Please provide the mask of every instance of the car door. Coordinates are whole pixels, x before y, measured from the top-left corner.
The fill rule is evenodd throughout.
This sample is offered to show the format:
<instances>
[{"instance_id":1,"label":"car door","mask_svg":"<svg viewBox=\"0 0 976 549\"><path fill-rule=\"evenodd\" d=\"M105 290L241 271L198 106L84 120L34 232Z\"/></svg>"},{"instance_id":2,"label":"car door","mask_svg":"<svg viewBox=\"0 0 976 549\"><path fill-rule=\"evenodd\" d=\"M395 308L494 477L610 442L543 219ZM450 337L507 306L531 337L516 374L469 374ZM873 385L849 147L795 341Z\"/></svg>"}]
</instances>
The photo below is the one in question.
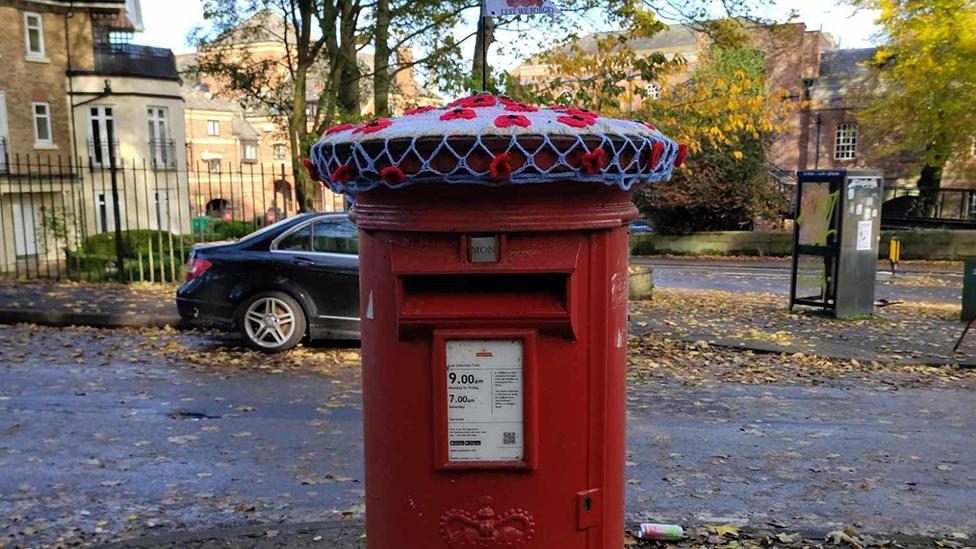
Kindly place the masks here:
<instances>
[{"instance_id":1,"label":"car door","mask_svg":"<svg viewBox=\"0 0 976 549\"><path fill-rule=\"evenodd\" d=\"M296 287L312 305L309 311L310 334L317 338L358 338L359 331L358 248L357 229L344 217L324 217L303 225L282 237L274 246L276 268L289 285Z\"/></svg>"}]
</instances>

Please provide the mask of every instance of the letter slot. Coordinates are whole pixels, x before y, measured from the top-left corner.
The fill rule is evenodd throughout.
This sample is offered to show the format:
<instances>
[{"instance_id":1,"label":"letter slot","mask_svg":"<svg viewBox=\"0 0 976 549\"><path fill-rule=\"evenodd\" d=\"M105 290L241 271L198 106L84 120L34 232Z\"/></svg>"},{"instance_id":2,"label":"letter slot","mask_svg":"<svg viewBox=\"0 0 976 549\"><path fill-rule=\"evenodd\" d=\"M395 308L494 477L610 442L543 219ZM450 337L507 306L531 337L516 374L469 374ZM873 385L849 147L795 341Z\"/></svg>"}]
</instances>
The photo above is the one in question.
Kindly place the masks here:
<instances>
[{"instance_id":1,"label":"letter slot","mask_svg":"<svg viewBox=\"0 0 976 549\"><path fill-rule=\"evenodd\" d=\"M422 274L402 275L399 279L398 316L402 335L411 333L410 327L431 326L435 324L440 327L531 326L541 331L572 338L574 334L572 298L573 275L568 273L476 273L472 274Z\"/></svg>"}]
</instances>

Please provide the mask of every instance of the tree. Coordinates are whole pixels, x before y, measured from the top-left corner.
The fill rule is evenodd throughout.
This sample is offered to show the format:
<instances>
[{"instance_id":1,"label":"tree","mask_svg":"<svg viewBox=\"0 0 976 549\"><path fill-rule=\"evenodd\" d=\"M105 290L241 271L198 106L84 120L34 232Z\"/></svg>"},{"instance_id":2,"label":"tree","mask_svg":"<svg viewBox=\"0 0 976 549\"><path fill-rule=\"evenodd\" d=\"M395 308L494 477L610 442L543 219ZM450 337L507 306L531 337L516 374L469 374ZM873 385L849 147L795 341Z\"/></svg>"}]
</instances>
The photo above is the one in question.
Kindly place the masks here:
<instances>
[{"instance_id":1,"label":"tree","mask_svg":"<svg viewBox=\"0 0 976 549\"><path fill-rule=\"evenodd\" d=\"M391 112L390 93L396 91L397 74L418 66L424 68L429 80L447 83L447 89L457 89L463 78L461 45L476 35L473 31L456 37L453 31L464 23L462 13L480 6L477 0L418 1L414 0L376 0L373 27L364 29L363 40L368 40L371 31L374 48L374 69L373 76L374 110L378 117ZM408 56L400 54L409 45L425 53L420 57Z\"/></svg>"},{"instance_id":2,"label":"tree","mask_svg":"<svg viewBox=\"0 0 976 549\"><path fill-rule=\"evenodd\" d=\"M340 107L347 114L358 114L358 71L355 56L355 31L362 4L359 0L341 0L322 2L310 0L204 0L204 16L212 28L206 34L198 30L191 37L198 47L198 62L187 70L192 73L209 76L218 82L218 91L240 101L245 107L266 112L278 119L287 132L291 151L291 161L299 206L303 211L309 207L314 193L301 161L309 146L334 120ZM256 52L249 46L255 43L274 44Z\"/></svg>"},{"instance_id":3,"label":"tree","mask_svg":"<svg viewBox=\"0 0 976 549\"><path fill-rule=\"evenodd\" d=\"M976 109L972 100L976 95L976 5L970 0L852 0L855 5L880 11L878 22L882 27L885 45L878 49L873 65L874 89L881 92L869 96L865 105L858 113L858 118L867 126L868 134L888 152L910 151L919 153L914 165L919 175L917 183L923 201L928 207L934 204L947 163L969 152L976 130Z\"/></svg>"},{"instance_id":4,"label":"tree","mask_svg":"<svg viewBox=\"0 0 976 549\"><path fill-rule=\"evenodd\" d=\"M793 107L786 94L778 90L768 91L765 84L763 53L756 49L713 46L703 56L702 64L692 72L686 82L664 91L660 100L645 102L642 115L656 124L666 134L691 145L692 151L685 168L677 171L672 180L651 186L640 199L639 206L661 232L678 233L705 230L742 230L757 218L776 218L785 211L785 195L772 184L766 162L765 149L775 135L785 129L783 123Z\"/></svg>"}]
</instances>

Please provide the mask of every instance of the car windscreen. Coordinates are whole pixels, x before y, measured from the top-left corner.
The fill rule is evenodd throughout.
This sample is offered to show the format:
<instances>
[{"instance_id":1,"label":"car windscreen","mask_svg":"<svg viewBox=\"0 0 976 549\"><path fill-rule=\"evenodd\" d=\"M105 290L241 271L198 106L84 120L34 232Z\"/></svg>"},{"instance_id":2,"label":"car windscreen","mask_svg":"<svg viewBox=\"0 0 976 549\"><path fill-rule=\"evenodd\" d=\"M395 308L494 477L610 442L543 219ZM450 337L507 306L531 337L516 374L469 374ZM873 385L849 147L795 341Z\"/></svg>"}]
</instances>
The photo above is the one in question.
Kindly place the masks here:
<instances>
[{"instance_id":1,"label":"car windscreen","mask_svg":"<svg viewBox=\"0 0 976 549\"><path fill-rule=\"evenodd\" d=\"M290 225L301 219L305 219L316 214L302 214L281 220L242 237L237 242L245 243L270 233L280 228L285 225Z\"/></svg>"}]
</instances>

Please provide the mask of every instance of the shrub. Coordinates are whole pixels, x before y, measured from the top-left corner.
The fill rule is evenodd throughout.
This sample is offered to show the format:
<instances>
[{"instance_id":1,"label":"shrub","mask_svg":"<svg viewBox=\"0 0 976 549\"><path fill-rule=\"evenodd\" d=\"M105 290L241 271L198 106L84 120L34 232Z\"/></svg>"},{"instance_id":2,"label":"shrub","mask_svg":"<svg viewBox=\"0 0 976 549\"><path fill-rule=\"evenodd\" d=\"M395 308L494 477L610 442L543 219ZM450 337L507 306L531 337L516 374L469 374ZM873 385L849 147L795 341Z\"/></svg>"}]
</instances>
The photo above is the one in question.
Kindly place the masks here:
<instances>
[{"instance_id":1,"label":"shrub","mask_svg":"<svg viewBox=\"0 0 976 549\"><path fill-rule=\"evenodd\" d=\"M702 231L748 230L755 218L779 218L787 207L786 198L773 184L766 165L762 142L740 143L741 159L736 159L730 149L707 149L688 158L687 169L676 170L672 181L656 183L638 197L638 206L651 221L656 230L663 234L685 234Z\"/></svg>"}]
</instances>

